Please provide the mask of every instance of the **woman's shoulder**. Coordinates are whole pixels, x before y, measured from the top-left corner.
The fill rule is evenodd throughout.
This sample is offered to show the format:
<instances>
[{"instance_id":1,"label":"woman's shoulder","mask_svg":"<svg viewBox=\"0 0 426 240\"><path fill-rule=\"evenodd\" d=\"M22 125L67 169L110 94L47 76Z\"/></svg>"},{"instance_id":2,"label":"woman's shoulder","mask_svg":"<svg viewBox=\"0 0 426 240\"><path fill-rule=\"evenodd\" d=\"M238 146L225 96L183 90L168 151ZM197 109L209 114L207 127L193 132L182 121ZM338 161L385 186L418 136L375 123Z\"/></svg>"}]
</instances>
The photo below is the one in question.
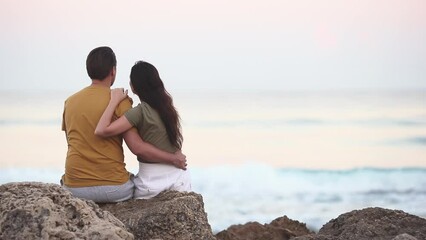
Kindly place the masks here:
<instances>
[{"instance_id":1,"label":"woman's shoulder","mask_svg":"<svg viewBox=\"0 0 426 240\"><path fill-rule=\"evenodd\" d=\"M140 101L142 102L138 104L137 107L141 108L143 110L147 110L147 109L151 110L152 108L149 104L143 101Z\"/></svg>"},{"instance_id":2,"label":"woman's shoulder","mask_svg":"<svg viewBox=\"0 0 426 240\"><path fill-rule=\"evenodd\" d=\"M155 114L158 112L153 108L146 102L143 101L136 106L136 107L140 109L140 111L141 111L145 114Z\"/></svg>"},{"instance_id":3,"label":"woman's shoulder","mask_svg":"<svg viewBox=\"0 0 426 240\"><path fill-rule=\"evenodd\" d=\"M141 102L136 105L131 108L133 109L137 109L141 110L149 108L151 108L148 103L141 101L143 102Z\"/></svg>"}]
</instances>

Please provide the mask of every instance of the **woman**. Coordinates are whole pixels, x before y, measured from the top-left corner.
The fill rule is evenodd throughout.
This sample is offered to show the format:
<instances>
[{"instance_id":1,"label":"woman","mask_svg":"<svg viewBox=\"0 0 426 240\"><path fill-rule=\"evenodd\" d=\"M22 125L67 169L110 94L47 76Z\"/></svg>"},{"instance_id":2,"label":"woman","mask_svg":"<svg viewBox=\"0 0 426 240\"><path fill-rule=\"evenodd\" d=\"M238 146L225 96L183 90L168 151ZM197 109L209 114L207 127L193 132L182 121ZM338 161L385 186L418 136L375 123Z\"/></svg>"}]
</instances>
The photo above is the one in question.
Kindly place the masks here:
<instances>
[{"instance_id":1,"label":"woman","mask_svg":"<svg viewBox=\"0 0 426 240\"><path fill-rule=\"evenodd\" d=\"M111 91L111 98L108 106L105 110L96 128L95 133L97 136L108 137L118 135L128 130L133 127L137 128L140 135L143 140L152 144L162 150L169 152L175 152L181 149L183 138L181 132L179 117L178 113L173 105L172 97L166 90L157 70L152 64L143 61L139 61L131 68L130 81L131 90L140 98L141 103L127 112L121 117L111 123L113 111L120 102L127 97L127 90L121 89L115 89ZM180 169L172 165L150 162L145 159L139 159L139 173L134 177L135 189L134 198L145 199L153 197L164 190L191 191L191 185L188 171Z\"/></svg>"}]
</instances>

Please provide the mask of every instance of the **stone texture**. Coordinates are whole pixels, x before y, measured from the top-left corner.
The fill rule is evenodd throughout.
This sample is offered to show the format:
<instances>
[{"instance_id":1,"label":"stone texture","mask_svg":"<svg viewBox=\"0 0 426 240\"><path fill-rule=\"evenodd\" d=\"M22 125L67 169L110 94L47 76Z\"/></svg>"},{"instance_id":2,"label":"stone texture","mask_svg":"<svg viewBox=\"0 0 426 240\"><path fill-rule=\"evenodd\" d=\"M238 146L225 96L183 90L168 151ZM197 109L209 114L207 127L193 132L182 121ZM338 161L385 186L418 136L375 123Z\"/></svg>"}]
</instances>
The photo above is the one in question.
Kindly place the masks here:
<instances>
[{"instance_id":1,"label":"stone texture","mask_svg":"<svg viewBox=\"0 0 426 240\"><path fill-rule=\"evenodd\" d=\"M243 225L234 225L223 231L219 232L216 236L218 240L287 240L291 238L296 236L300 236L313 233L307 229L306 225L301 223L297 221L291 220L285 216L276 219L269 224L261 224L257 222L250 222Z\"/></svg>"},{"instance_id":2,"label":"stone texture","mask_svg":"<svg viewBox=\"0 0 426 240\"><path fill-rule=\"evenodd\" d=\"M393 240L416 240L418 239L408 234L404 233L405 234L401 234L392 239Z\"/></svg>"},{"instance_id":3,"label":"stone texture","mask_svg":"<svg viewBox=\"0 0 426 240\"><path fill-rule=\"evenodd\" d=\"M152 199L144 200L133 200L112 204L104 204L100 205L101 208L110 212L124 223L127 227L134 235L136 239L161 239L165 240L172 239L186 239L203 240L216 239L213 235L207 219L207 215L204 210L204 203L201 195L192 192L188 193L172 191L167 191L161 193Z\"/></svg>"},{"instance_id":4,"label":"stone texture","mask_svg":"<svg viewBox=\"0 0 426 240\"><path fill-rule=\"evenodd\" d=\"M392 240L405 239L409 240L416 239L426 239L426 219L406 213L402 211L379 208L368 208L360 210L355 210L341 215L337 218L330 221L321 228L317 235L306 236L294 238L294 240L307 240L334 239L338 240L379 239L387 239Z\"/></svg>"},{"instance_id":5,"label":"stone texture","mask_svg":"<svg viewBox=\"0 0 426 240\"><path fill-rule=\"evenodd\" d=\"M127 231L123 223L122 223L110 213L102 210L93 202L80 199L73 197L70 192L55 184L50 184L31 182L24 182L20 183L9 183L0 186L0 239L134 239L133 235Z\"/></svg>"},{"instance_id":6,"label":"stone texture","mask_svg":"<svg viewBox=\"0 0 426 240\"><path fill-rule=\"evenodd\" d=\"M310 235L306 235L293 238L290 240L336 240L339 238L332 236L317 234L312 234ZM361 240L360 238L359 240ZM365 240L367 240L366 238Z\"/></svg>"},{"instance_id":7,"label":"stone texture","mask_svg":"<svg viewBox=\"0 0 426 240\"><path fill-rule=\"evenodd\" d=\"M310 232L306 227L306 225L289 219L285 216L277 219L268 224L263 225L256 222L252 222L241 225L234 225L216 235L217 239L222 240L238 240L242 239L249 240L255 240L259 239L272 240L278 239L285 240L289 239L294 240L386 240L415 240L426 239L426 219L406 213L402 211L379 208L368 208L360 210L355 210L341 215L330 221L321 228L317 234Z\"/></svg>"},{"instance_id":8,"label":"stone texture","mask_svg":"<svg viewBox=\"0 0 426 240\"><path fill-rule=\"evenodd\" d=\"M317 234L310 232L303 223L289 219L285 216L277 219L268 224L263 224L252 222L241 225L234 225L223 231L213 236L204 208L202 196L195 193L186 193L171 191L166 191L149 200L134 200L113 204L104 204L100 207L93 202L73 197L70 192L55 184L50 184L31 182L9 183L0 186L0 239L135 239L183 239L201 239L238 240L242 239L249 240L261 239L266 240L285 239L300 240L349 240L362 239L407 240L426 239L426 219L406 213L402 211L379 208L368 208L360 210L355 210L341 215L325 224Z\"/></svg>"}]
</instances>

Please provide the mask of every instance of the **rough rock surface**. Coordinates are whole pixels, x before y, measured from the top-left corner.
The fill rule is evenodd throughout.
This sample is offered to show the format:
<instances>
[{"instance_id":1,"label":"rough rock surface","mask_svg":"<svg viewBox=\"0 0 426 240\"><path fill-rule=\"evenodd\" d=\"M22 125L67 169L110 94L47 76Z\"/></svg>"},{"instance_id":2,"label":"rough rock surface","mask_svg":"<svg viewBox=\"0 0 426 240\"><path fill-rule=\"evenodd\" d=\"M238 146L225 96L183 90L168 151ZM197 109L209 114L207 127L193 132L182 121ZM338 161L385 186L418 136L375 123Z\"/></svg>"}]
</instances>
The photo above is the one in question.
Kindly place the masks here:
<instances>
[{"instance_id":1,"label":"rough rock surface","mask_svg":"<svg viewBox=\"0 0 426 240\"><path fill-rule=\"evenodd\" d=\"M404 233L405 234L401 234L392 239L393 240L416 240L418 239L408 234Z\"/></svg>"},{"instance_id":2,"label":"rough rock surface","mask_svg":"<svg viewBox=\"0 0 426 240\"><path fill-rule=\"evenodd\" d=\"M196 239L204 240L217 239L213 235L204 208L202 196L195 193L184 193L172 191L164 192L149 200L134 200L113 204L104 204L100 207L93 202L73 197L70 192L55 184L51 184L31 182L0 184L0 239L148 239L152 240L163 239ZM341 215L325 224L317 234L310 232L303 223L289 219L285 216L263 225L256 222L252 222L242 225L234 225L216 235L218 240L252 240L257 239L272 240L276 239L309 240L356 240L361 239L384 240L417 240L426 239L426 219L406 213L402 211L379 208L368 208L360 210L355 210Z\"/></svg>"},{"instance_id":3,"label":"rough rock surface","mask_svg":"<svg viewBox=\"0 0 426 240\"><path fill-rule=\"evenodd\" d=\"M134 239L133 235L127 231L123 223L122 223L110 213L102 210L94 202L79 199L72 196L70 192L55 184L51 184L31 182L24 182L20 183L9 183L0 186L0 239Z\"/></svg>"},{"instance_id":4,"label":"rough rock surface","mask_svg":"<svg viewBox=\"0 0 426 240\"><path fill-rule=\"evenodd\" d=\"M285 216L276 219L269 224L265 224L263 225L257 222L250 222L243 225L234 225L223 231L219 232L216 236L218 240L286 240L296 236L300 236L312 233L311 231L307 229L306 225L301 223L297 221L291 220Z\"/></svg>"},{"instance_id":5,"label":"rough rock surface","mask_svg":"<svg viewBox=\"0 0 426 240\"><path fill-rule=\"evenodd\" d=\"M192 192L187 193L172 191L167 191L161 193L152 199L144 200L133 200L111 204L101 204L101 208L110 212L124 223L127 227L134 235L136 239L161 239L165 240L172 239L184 239L204 240L215 239L212 233L211 227L208 222L207 215L204 210L204 203L201 195Z\"/></svg>"},{"instance_id":6,"label":"rough rock surface","mask_svg":"<svg viewBox=\"0 0 426 240\"><path fill-rule=\"evenodd\" d=\"M319 230L318 234L294 238L294 240L311 240L334 239L338 240L379 239L400 240L404 239L408 240L417 239L426 239L426 219L406 213L402 211L379 208L367 208L360 210L355 210L341 215L337 218L330 221Z\"/></svg>"}]
</instances>

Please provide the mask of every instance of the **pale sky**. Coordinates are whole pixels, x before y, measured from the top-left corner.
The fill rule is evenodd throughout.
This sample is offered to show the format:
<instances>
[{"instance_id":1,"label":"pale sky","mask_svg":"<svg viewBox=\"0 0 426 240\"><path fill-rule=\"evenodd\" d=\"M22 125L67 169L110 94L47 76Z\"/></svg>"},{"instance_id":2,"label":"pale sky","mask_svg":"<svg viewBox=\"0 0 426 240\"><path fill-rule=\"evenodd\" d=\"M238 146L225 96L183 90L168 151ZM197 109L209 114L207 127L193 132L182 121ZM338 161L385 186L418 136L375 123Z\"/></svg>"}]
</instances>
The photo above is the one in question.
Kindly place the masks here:
<instances>
[{"instance_id":1,"label":"pale sky","mask_svg":"<svg viewBox=\"0 0 426 240\"><path fill-rule=\"evenodd\" d=\"M32 1L22 0L0 0L0 90L77 90L91 83L85 71L85 60L90 50L101 45L111 46L117 55L118 71L116 87L127 87L130 69L135 61L143 59L156 65L168 89L341 89L385 89L426 88L426 0L309 0L215 1L192 0L172 1L95 1L71 0L67 1L47 0Z\"/></svg>"}]
</instances>

